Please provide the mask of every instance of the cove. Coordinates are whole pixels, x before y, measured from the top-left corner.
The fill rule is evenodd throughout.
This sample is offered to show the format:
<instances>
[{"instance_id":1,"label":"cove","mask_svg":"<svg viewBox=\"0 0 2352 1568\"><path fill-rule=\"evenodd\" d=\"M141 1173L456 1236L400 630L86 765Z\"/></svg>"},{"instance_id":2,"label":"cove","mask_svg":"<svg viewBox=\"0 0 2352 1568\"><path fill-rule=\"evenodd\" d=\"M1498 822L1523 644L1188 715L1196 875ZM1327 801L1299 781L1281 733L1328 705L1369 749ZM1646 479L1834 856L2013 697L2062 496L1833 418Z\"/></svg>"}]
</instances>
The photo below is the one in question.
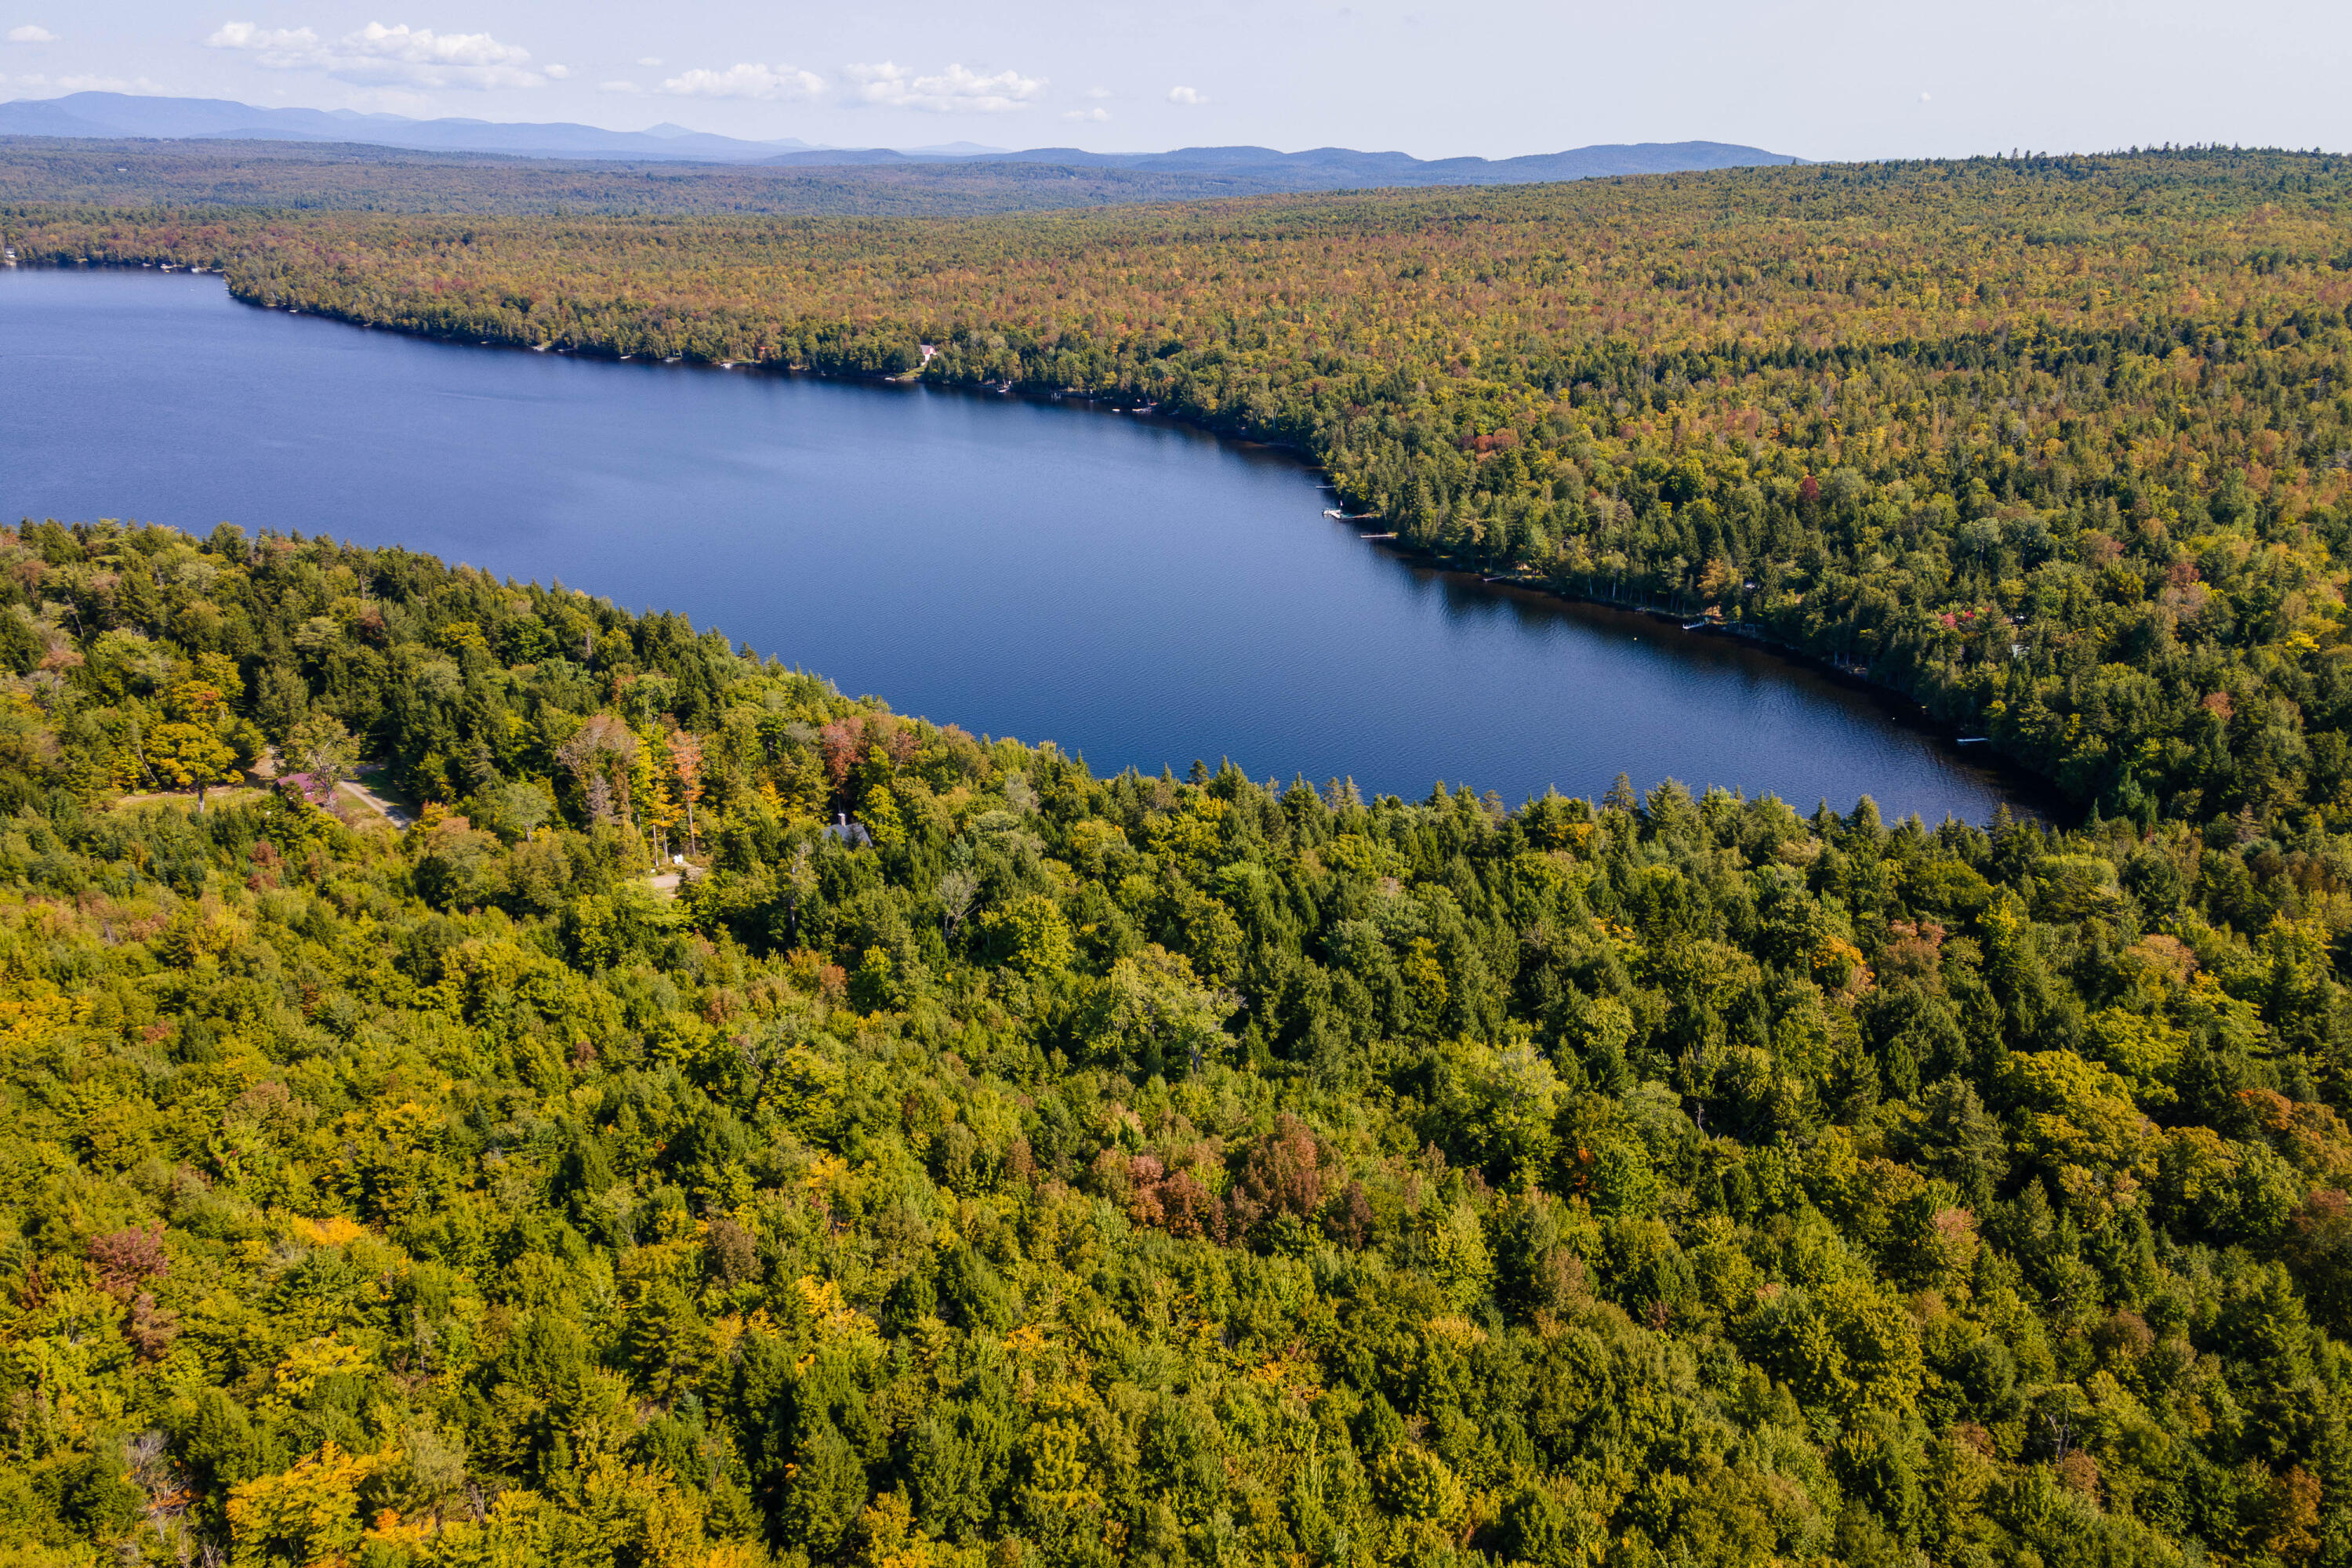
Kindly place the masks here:
<instances>
[{"instance_id":1,"label":"cove","mask_svg":"<svg viewBox=\"0 0 2352 1568\"><path fill-rule=\"evenodd\" d=\"M206 532L215 522L413 548L519 579L560 580L631 608L667 608L906 711L980 732L1057 741L1102 773L1232 760L1257 778L1352 776L1365 791L1420 795L1441 778L1521 800L1548 787L1597 796L1622 770L1643 788L1665 777L1848 809L1865 794L1886 814L1986 822L2001 802L2042 803L2032 781L1993 771L1905 717L1906 706L1762 650L1601 607L1568 604L1413 564L1321 515L1330 499L1297 458L1155 419L961 392L564 357L424 341L236 304L216 277L78 269L0 271L0 515L135 519Z\"/></svg>"}]
</instances>

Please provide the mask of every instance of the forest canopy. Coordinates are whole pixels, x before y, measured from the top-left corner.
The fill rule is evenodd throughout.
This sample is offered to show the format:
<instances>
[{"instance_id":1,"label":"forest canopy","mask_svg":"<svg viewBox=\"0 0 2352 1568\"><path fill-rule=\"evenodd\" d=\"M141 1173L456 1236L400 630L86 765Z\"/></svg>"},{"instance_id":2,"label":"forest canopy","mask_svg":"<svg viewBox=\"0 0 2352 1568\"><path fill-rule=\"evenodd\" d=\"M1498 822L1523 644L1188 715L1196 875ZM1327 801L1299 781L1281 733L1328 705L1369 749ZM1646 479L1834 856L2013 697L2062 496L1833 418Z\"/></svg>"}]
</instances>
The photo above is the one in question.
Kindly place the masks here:
<instances>
[{"instance_id":1,"label":"forest canopy","mask_svg":"<svg viewBox=\"0 0 2352 1568\"><path fill-rule=\"evenodd\" d=\"M2090 808L2081 825L1927 823L1622 781L1601 800L1384 796L1219 769L1097 779L1079 757L904 717L674 616L331 539L27 521L0 546L0 1562L47 1568L145 1558L291 1568L1062 1568L1066 1564L2285 1564L2352 1563L2352 840L2343 589L2352 432L2345 160L2215 150L1222 203L963 220L577 217L10 206L0 229L27 262L218 266L243 300L474 339L1087 393L1298 446L1421 548L1565 591L1670 606L1864 668L2053 777Z\"/></svg>"},{"instance_id":2,"label":"forest canopy","mask_svg":"<svg viewBox=\"0 0 2352 1568\"><path fill-rule=\"evenodd\" d=\"M905 719L686 624L407 554L268 536L35 524L0 539L0 1535L26 1565L140 1556L253 1564L958 1564L2340 1562L2351 1543L2352 1019L2339 979L2352 870L2338 842L2174 823L1938 827L1664 786L1505 809L1465 790L1413 802L1218 773L1096 779L1077 758ZM648 877L677 848L698 868L669 895ZM405 790L417 811L396 827L368 803Z\"/></svg>"},{"instance_id":3,"label":"forest canopy","mask_svg":"<svg viewBox=\"0 0 2352 1568\"><path fill-rule=\"evenodd\" d=\"M560 348L1088 393L1299 446L1409 543L1563 591L1698 614L1865 671L2113 816L2314 813L2340 826L2352 800L2339 632L2352 479L2351 159L2210 149L2088 157L1764 169L1465 191L1391 191L961 219L405 216L20 207L0 211L7 239L27 261L193 263L223 268L238 298L413 331Z\"/></svg>"}]
</instances>

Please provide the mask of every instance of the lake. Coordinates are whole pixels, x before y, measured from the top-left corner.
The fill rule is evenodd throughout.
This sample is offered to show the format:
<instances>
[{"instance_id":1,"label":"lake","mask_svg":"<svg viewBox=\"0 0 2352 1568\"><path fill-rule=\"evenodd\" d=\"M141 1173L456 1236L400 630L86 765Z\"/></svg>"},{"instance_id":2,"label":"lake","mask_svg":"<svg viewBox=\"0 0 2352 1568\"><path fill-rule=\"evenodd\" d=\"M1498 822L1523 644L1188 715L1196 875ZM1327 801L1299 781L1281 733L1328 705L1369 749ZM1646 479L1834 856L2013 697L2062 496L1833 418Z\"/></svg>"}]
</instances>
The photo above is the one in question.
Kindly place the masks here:
<instances>
[{"instance_id":1,"label":"lake","mask_svg":"<svg viewBox=\"0 0 2352 1568\"><path fill-rule=\"evenodd\" d=\"M1906 717L1905 706L1763 651L1629 614L1565 604L1417 565L1320 514L1333 500L1295 456L1086 405L713 368L625 363L430 342L236 304L217 278L133 270L0 271L0 514L71 521L113 516L208 531L216 522L414 548L520 579L560 580L633 608L671 609L910 714L1080 752L1097 773L1231 759L1258 779L1353 777L1363 790L1420 796L1441 778L1521 800L1548 787L1595 796L1622 770L1643 788L1666 777L1849 808L1866 793L1887 813L1987 821L2000 802L2038 799L2031 781L1994 772Z\"/></svg>"}]
</instances>

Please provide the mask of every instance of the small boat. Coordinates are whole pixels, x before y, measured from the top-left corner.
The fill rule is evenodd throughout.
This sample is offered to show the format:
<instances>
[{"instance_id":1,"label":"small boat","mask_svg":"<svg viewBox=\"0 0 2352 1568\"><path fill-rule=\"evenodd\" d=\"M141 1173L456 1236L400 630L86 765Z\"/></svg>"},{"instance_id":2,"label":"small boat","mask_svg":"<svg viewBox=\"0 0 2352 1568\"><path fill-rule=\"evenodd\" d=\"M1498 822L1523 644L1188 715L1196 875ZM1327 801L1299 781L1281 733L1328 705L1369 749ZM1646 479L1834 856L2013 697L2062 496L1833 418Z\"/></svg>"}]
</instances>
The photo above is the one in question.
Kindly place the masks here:
<instances>
[{"instance_id":1,"label":"small boat","mask_svg":"<svg viewBox=\"0 0 2352 1568\"><path fill-rule=\"evenodd\" d=\"M1975 736L1971 737L1959 737L1956 738L1955 743L1962 745L1989 743L1990 738L1983 736Z\"/></svg>"},{"instance_id":2,"label":"small boat","mask_svg":"<svg viewBox=\"0 0 2352 1568\"><path fill-rule=\"evenodd\" d=\"M1703 618L1696 620L1684 623L1682 629L1687 632L1702 630L1709 627L1713 623Z\"/></svg>"},{"instance_id":3,"label":"small boat","mask_svg":"<svg viewBox=\"0 0 2352 1568\"><path fill-rule=\"evenodd\" d=\"M1359 534L1360 539L1367 541L1392 541L1399 536L1394 532L1370 532Z\"/></svg>"}]
</instances>

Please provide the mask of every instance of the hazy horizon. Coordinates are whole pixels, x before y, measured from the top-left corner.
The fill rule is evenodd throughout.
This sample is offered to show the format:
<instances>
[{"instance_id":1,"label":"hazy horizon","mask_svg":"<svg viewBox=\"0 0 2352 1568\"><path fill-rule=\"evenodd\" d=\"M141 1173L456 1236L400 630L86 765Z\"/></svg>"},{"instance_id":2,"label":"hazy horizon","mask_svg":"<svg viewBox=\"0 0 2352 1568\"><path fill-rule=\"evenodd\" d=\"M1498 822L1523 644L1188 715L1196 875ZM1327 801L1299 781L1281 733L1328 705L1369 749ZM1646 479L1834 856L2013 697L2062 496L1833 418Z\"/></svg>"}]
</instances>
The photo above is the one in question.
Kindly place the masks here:
<instances>
[{"instance_id":1,"label":"hazy horizon","mask_svg":"<svg viewBox=\"0 0 2352 1568\"><path fill-rule=\"evenodd\" d=\"M1112 153L1237 143L1506 157L1599 143L1713 140L1828 161L2209 142L2291 147L2352 145L2352 105L2338 85L2352 57L2352 19L2315 0L2255 0L2226 13L2180 1L1893 9L1835 0L1742 5L1718 0L1642 9L1501 0L1438 8L1384 0L1240 5L1231 0L1053 0L982 14L939 0L892 0L852 10L690 0L647 22L643 8L594 0L559 8L532 0L440 0L428 6L342 0L222 0L198 12L138 0L8 0L0 6L0 99L38 99L92 89L234 100L251 104L643 130L665 122L735 137L857 146L977 143L1011 148L1069 145Z\"/></svg>"}]
</instances>

